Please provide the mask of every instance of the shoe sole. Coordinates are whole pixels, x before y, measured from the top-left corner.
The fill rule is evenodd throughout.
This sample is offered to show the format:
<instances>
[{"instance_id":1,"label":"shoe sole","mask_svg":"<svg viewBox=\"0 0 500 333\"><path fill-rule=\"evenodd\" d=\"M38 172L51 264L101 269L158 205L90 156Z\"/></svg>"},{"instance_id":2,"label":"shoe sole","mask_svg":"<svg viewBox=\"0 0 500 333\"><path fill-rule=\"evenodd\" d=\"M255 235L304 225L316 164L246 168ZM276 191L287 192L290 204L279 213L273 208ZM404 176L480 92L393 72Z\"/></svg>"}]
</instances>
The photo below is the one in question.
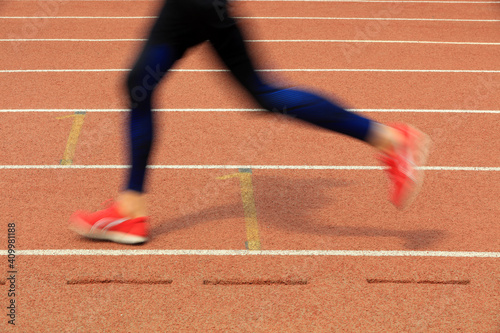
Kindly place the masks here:
<instances>
[{"instance_id":1,"label":"shoe sole","mask_svg":"<svg viewBox=\"0 0 500 333\"><path fill-rule=\"evenodd\" d=\"M426 165L428 158L430 149L432 142L429 136L412 126L408 125L412 132L416 134L418 138L417 157L415 160L416 172L416 179L410 194L404 199L402 204L398 208L402 210L405 209L413 203L418 195L422 187L424 178L424 170L420 169L422 167Z\"/></svg>"},{"instance_id":2,"label":"shoe sole","mask_svg":"<svg viewBox=\"0 0 500 333\"><path fill-rule=\"evenodd\" d=\"M128 245L145 243L149 239L146 237L139 236L137 235L133 235L126 233L114 231L98 232L91 232L91 227L84 221L76 217L72 217L70 220L71 223L69 227L71 231L72 230L82 236L90 239L101 240L105 240Z\"/></svg>"}]
</instances>

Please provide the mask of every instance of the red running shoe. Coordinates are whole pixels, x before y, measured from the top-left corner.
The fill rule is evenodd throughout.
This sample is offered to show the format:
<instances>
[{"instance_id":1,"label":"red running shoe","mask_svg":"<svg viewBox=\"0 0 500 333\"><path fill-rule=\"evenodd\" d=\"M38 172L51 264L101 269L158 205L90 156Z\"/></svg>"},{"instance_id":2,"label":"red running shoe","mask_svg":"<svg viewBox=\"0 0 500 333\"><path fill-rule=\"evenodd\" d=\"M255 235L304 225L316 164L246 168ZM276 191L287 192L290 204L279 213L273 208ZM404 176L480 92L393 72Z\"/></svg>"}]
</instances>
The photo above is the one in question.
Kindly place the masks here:
<instances>
[{"instance_id":1,"label":"red running shoe","mask_svg":"<svg viewBox=\"0 0 500 333\"><path fill-rule=\"evenodd\" d=\"M70 229L85 237L93 239L106 240L126 244L137 244L147 242L148 231L147 224L148 217L129 218L120 214L117 209L117 203L112 203L108 208L92 213L81 211L75 212L70 218Z\"/></svg>"},{"instance_id":2,"label":"red running shoe","mask_svg":"<svg viewBox=\"0 0 500 333\"><path fill-rule=\"evenodd\" d=\"M387 171L392 184L390 191L390 201L398 208L402 209L408 206L416 197L422 185L424 174L420 167L424 165L427 161L429 151L430 141L428 136L415 128L405 124L398 124L391 126L395 129L400 131L404 135L404 140L401 146L386 154L379 156L379 160L388 167Z\"/></svg>"}]
</instances>

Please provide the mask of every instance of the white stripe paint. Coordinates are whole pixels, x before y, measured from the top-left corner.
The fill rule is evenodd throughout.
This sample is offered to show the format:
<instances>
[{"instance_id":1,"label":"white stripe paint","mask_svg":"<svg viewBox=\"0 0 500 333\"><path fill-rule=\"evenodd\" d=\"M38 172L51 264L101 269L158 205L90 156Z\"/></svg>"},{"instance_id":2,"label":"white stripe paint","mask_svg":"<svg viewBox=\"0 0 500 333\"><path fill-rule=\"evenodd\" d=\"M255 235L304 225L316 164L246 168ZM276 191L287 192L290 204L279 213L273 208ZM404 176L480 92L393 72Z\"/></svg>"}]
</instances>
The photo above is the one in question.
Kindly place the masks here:
<instances>
[{"instance_id":1,"label":"white stripe paint","mask_svg":"<svg viewBox=\"0 0 500 333\"><path fill-rule=\"evenodd\" d=\"M238 19L257 20L349 20L372 21L425 21L448 22L500 22L500 20L494 19L452 19L418 18L395 18L373 17L234 17Z\"/></svg>"},{"instance_id":2,"label":"white stripe paint","mask_svg":"<svg viewBox=\"0 0 500 333\"><path fill-rule=\"evenodd\" d=\"M386 167L376 166L338 166L316 165L148 165L147 168L154 169L178 169L182 170L195 169L240 169L245 168L267 170L384 170ZM0 165L0 170L25 170L48 169L125 169L130 168L130 165ZM417 168L421 170L436 171L500 171L500 167L477 167L455 166L425 166Z\"/></svg>"},{"instance_id":3,"label":"white stripe paint","mask_svg":"<svg viewBox=\"0 0 500 333\"><path fill-rule=\"evenodd\" d=\"M117 225L121 224L129 219L125 218L124 218L115 221L109 224L102 228L102 232L108 231L111 228Z\"/></svg>"},{"instance_id":4,"label":"white stripe paint","mask_svg":"<svg viewBox=\"0 0 500 333\"><path fill-rule=\"evenodd\" d=\"M406 3L430 3L453 4L489 4L493 3L500 4L500 1L443 1L435 0L437 1L427 0L231 0L239 2L241 1L256 2L322 2L355 3ZM83 0L86 1L99 1L97 0ZM117 0L115 1L121 1Z\"/></svg>"},{"instance_id":5,"label":"white stripe paint","mask_svg":"<svg viewBox=\"0 0 500 333\"><path fill-rule=\"evenodd\" d=\"M390 72L413 73L500 73L500 70L455 70L433 69L260 69L256 72ZM26 69L24 70L0 70L0 73L48 73L81 72L129 72L131 69ZM171 69L170 72L230 72L226 69Z\"/></svg>"},{"instance_id":6,"label":"white stripe paint","mask_svg":"<svg viewBox=\"0 0 500 333\"><path fill-rule=\"evenodd\" d=\"M94 112L129 112L131 109L0 109L0 112L10 113L11 112L70 112L72 113L77 111ZM158 112L261 112L267 110L261 109L252 109L248 108L232 109L210 108L188 108L186 109L153 109L153 111Z\"/></svg>"},{"instance_id":7,"label":"white stripe paint","mask_svg":"<svg viewBox=\"0 0 500 333\"><path fill-rule=\"evenodd\" d=\"M271 17L234 17L235 19L254 20L333 20L344 21L348 20L369 21L424 21L447 22L500 22L498 19L467 19L423 18L397 18L375 17L287 17L283 16ZM13 19L11 20L20 19L26 20L35 19L73 19L77 20L86 19L109 19L113 20L148 19L157 19L157 16L0 16L0 19Z\"/></svg>"},{"instance_id":8,"label":"white stripe paint","mask_svg":"<svg viewBox=\"0 0 500 333\"><path fill-rule=\"evenodd\" d=\"M159 17L155 16L0 16L0 19L21 19L25 20L34 19L155 19Z\"/></svg>"},{"instance_id":9,"label":"white stripe paint","mask_svg":"<svg viewBox=\"0 0 500 333\"><path fill-rule=\"evenodd\" d=\"M380 112L389 113L393 112L406 113L452 113L475 114L500 114L500 110L473 110L451 109L348 109L349 111L356 112ZM129 112L131 109L85 109L80 109L0 109L0 113L18 113L57 112L68 112L72 113L80 111L91 112ZM175 109L152 109L156 112L268 112L264 109L254 108L179 108Z\"/></svg>"},{"instance_id":10,"label":"white stripe paint","mask_svg":"<svg viewBox=\"0 0 500 333\"><path fill-rule=\"evenodd\" d=\"M245 40L245 42L258 43L379 43L402 44L433 44L456 45L484 45L495 46L500 45L500 42L470 42L436 41L393 40L333 40L293 39L287 40ZM0 42L142 42L148 39L76 39L68 38L36 39L19 39L16 38L12 39L0 39Z\"/></svg>"},{"instance_id":11,"label":"white stripe paint","mask_svg":"<svg viewBox=\"0 0 500 333\"><path fill-rule=\"evenodd\" d=\"M345 2L350 3L348 2L361 3L434 3L457 4L474 4L495 3L500 4L500 1L442 1L438 0L434 1L430 0L230 0L240 2L240 1L251 2L338 2L342 3ZM97 0L83 0L86 1L99 1ZM126 0L129 1L134 1L132 0ZM121 1L117 0L115 1Z\"/></svg>"},{"instance_id":12,"label":"white stripe paint","mask_svg":"<svg viewBox=\"0 0 500 333\"><path fill-rule=\"evenodd\" d=\"M297 39L295 40L246 40L246 42L274 43L302 43L306 42L327 43L381 43L420 44L437 44L460 45L500 45L500 42L462 42L440 41L415 41L407 40L409 41L393 40L311 40L303 40Z\"/></svg>"},{"instance_id":13,"label":"white stripe paint","mask_svg":"<svg viewBox=\"0 0 500 333\"><path fill-rule=\"evenodd\" d=\"M80 39L62 38L56 39L58 38L48 39L21 39L13 38L15 39L10 38L12 39L0 39L0 42L126 42L131 41L135 42L136 41L145 41L148 39L92 39Z\"/></svg>"},{"instance_id":14,"label":"white stripe paint","mask_svg":"<svg viewBox=\"0 0 500 333\"><path fill-rule=\"evenodd\" d=\"M449 109L352 109L349 111L358 112L386 112L421 113L458 113L485 114L500 114L500 110L471 110Z\"/></svg>"},{"instance_id":15,"label":"white stripe paint","mask_svg":"<svg viewBox=\"0 0 500 333\"><path fill-rule=\"evenodd\" d=\"M101 225L107 223L113 222L115 220L112 218L107 217L103 218L98 221L91 227L90 232L91 233L92 233Z\"/></svg>"},{"instance_id":16,"label":"white stripe paint","mask_svg":"<svg viewBox=\"0 0 500 333\"><path fill-rule=\"evenodd\" d=\"M118 250L76 249L52 249L47 250L17 250L15 255L46 256L130 256L144 255L169 256L345 256L368 257L440 257L463 258L500 258L500 252L481 252L459 251L386 251L364 250L262 250L258 251L252 250L141 250L137 249L133 250L128 249ZM7 251L1 250L0 255L7 255Z\"/></svg>"},{"instance_id":17,"label":"white stripe paint","mask_svg":"<svg viewBox=\"0 0 500 333\"><path fill-rule=\"evenodd\" d=\"M243 2L326 2L349 3L433 3L456 4L486 4L495 3L500 4L500 1L448 1L438 0L434 1L430 0L232 0L230 1ZM104 2L102 1L109 2L158 2L158 0L57 0L62 3L73 2ZM35 2L41 0L4 0L11 2Z\"/></svg>"},{"instance_id":18,"label":"white stripe paint","mask_svg":"<svg viewBox=\"0 0 500 333\"><path fill-rule=\"evenodd\" d=\"M54 73L75 72L128 72L131 70L129 69L28 69L24 70L0 70L0 73ZM178 70L172 69L169 71L180 71ZM205 71L203 70L198 70L201 71Z\"/></svg>"}]
</instances>

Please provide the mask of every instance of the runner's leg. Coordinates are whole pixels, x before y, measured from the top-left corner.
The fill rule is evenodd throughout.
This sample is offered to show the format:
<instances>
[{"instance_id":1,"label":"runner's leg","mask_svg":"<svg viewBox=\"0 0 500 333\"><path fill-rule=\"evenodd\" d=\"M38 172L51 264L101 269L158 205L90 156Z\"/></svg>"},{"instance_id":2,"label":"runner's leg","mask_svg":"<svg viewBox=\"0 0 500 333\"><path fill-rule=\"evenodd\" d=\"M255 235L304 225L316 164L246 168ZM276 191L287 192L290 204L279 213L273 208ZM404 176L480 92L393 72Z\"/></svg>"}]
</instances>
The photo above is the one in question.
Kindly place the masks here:
<instances>
[{"instance_id":1,"label":"runner's leg","mask_svg":"<svg viewBox=\"0 0 500 333\"><path fill-rule=\"evenodd\" d=\"M333 131L353 137L366 142L382 150L388 149L398 142L400 134L389 127L366 118L352 112L347 111L336 103L312 92L291 88L284 88L278 87L264 81L256 72L246 49L241 33L236 24L224 29L212 30L210 40L219 56L235 77L248 91L262 107L270 111L279 112Z\"/></svg>"},{"instance_id":2,"label":"runner's leg","mask_svg":"<svg viewBox=\"0 0 500 333\"><path fill-rule=\"evenodd\" d=\"M144 188L147 164L154 138L154 132L152 106L152 98L156 87L171 67L183 54L183 50L176 49L165 43L157 43L149 41L144 48L140 56L129 75L127 81L127 88L131 105L131 111L129 117L129 131L131 167L126 188L117 199L123 215L142 216L146 214L145 202L142 195Z\"/></svg>"}]
</instances>

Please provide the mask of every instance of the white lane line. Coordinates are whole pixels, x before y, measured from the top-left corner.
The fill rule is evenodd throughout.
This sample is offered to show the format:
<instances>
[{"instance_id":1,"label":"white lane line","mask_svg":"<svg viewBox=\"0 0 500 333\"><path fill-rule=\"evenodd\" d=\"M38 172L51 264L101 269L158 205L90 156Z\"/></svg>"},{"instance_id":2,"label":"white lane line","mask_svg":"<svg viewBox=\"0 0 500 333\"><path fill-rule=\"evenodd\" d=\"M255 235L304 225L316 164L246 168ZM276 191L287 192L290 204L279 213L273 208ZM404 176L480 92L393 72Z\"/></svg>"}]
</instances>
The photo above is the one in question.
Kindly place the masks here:
<instances>
[{"instance_id":1,"label":"white lane line","mask_svg":"<svg viewBox=\"0 0 500 333\"><path fill-rule=\"evenodd\" d=\"M241 1L250 2L338 2L343 3L341 2L378 3L431 3L462 4L466 4L495 3L500 4L500 1L442 1L438 0L434 1L430 0L233 0L231 1L243 2ZM100 1L98 0L82 0L85 1ZM121 1L119 0L111 0L114 1ZM128 1L134 1L132 0L125 0Z\"/></svg>"},{"instance_id":2,"label":"white lane line","mask_svg":"<svg viewBox=\"0 0 500 333\"><path fill-rule=\"evenodd\" d=\"M71 72L128 72L131 70L129 69L29 69L25 70L0 70L0 73L50 73ZM169 71L180 71L178 70L172 69ZM205 71L203 70L198 70L201 71Z\"/></svg>"},{"instance_id":3,"label":"white lane line","mask_svg":"<svg viewBox=\"0 0 500 333\"><path fill-rule=\"evenodd\" d=\"M396 18L374 17L315 17L235 17L236 19L257 20L350 20L373 21L425 21L448 22L500 22L500 20L496 19L451 19L417 18Z\"/></svg>"},{"instance_id":4,"label":"white lane line","mask_svg":"<svg viewBox=\"0 0 500 333\"><path fill-rule=\"evenodd\" d=\"M500 73L500 70L455 70L433 69L258 69L257 72L384 72L407 73ZM0 70L0 73L54 73L77 72L129 72L131 69L26 69L24 70ZM172 69L168 71L175 72L230 72L226 69Z\"/></svg>"},{"instance_id":5,"label":"white lane line","mask_svg":"<svg viewBox=\"0 0 500 333\"><path fill-rule=\"evenodd\" d=\"M252 20L343 20L341 21L350 20L373 21L413 21L458 22L500 22L498 19L462 19L418 18L398 18L376 17L288 17L284 16L270 17L257 17L259 16L251 17L246 16L244 17L234 17L235 19ZM0 19L10 19L14 20L19 19L27 20L34 19L90 19L109 19L113 20L120 19L124 20L135 19L157 19L157 16L49 16L0 16Z\"/></svg>"},{"instance_id":6,"label":"white lane line","mask_svg":"<svg viewBox=\"0 0 500 333\"><path fill-rule=\"evenodd\" d=\"M154 169L177 169L181 170L198 169L240 169L245 168L267 170L384 170L386 167L376 166L345 166L301 165L148 165L147 168ZM48 169L128 169L131 165L0 165L0 170L25 170ZM431 171L477 171L494 172L500 171L500 167L472 167L450 166L424 166L417 169Z\"/></svg>"},{"instance_id":7,"label":"white lane line","mask_svg":"<svg viewBox=\"0 0 500 333\"><path fill-rule=\"evenodd\" d=\"M500 114L500 110L473 110L451 109L348 109L349 111L356 112L389 112L412 113L453 113L476 114ZM176 109L153 109L154 112L267 112L267 110L258 108L181 108ZM73 113L78 111L93 112L129 112L131 109L85 109L80 109L0 109L0 113L45 112L69 112Z\"/></svg>"},{"instance_id":8,"label":"white lane line","mask_svg":"<svg viewBox=\"0 0 500 333\"><path fill-rule=\"evenodd\" d=\"M436 44L459 45L500 45L500 42L462 42L440 41L415 41L407 40L409 41L393 40L303 40L298 39L294 40L246 40L246 42L272 43L301 43L305 42L328 43L384 43L417 44Z\"/></svg>"},{"instance_id":9,"label":"white lane line","mask_svg":"<svg viewBox=\"0 0 500 333\"><path fill-rule=\"evenodd\" d=\"M499 1L450 1L436 0L437 1L430 0L231 0L238 2L318 2L359 3L425 3L433 3L456 4L486 4L495 3L500 4ZM104 2L102 1L111 2L156 2L159 0L61 0L59 1L74 2ZM35 2L41 0L7 0L4 2Z\"/></svg>"},{"instance_id":10,"label":"white lane line","mask_svg":"<svg viewBox=\"0 0 500 333\"><path fill-rule=\"evenodd\" d=\"M241 1L256 2L331 2L364 3L429 3L452 4L488 4L493 3L500 4L500 1L443 1L435 0L437 1L427 0L231 0L239 2ZM97 0L82 0L85 1L99 1ZM119 0L111 0L114 1L121 1ZM125 0L128 1L134 1L132 0Z\"/></svg>"},{"instance_id":11,"label":"white lane line","mask_svg":"<svg viewBox=\"0 0 500 333\"><path fill-rule=\"evenodd\" d=\"M251 108L212 108L188 108L184 109L180 108L181 109L154 109L151 111L158 112L261 112L266 111L265 109ZM131 109L0 109L0 113L2 112L6 113L15 112L69 112L74 113L75 111L98 112L129 112Z\"/></svg>"},{"instance_id":12,"label":"white lane line","mask_svg":"<svg viewBox=\"0 0 500 333\"><path fill-rule=\"evenodd\" d=\"M369 257L440 257L463 258L500 258L500 252L481 252L459 251L387 251L365 250L262 250L258 251L252 250L137 250L111 250L89 249L66 249L52 250L17 250L16 255L45 256L96 256L100 255L111 256L157 255L158 256L346 256ZM1 250L0 255L7 255L7 250Z\"/></svg>"},{"instance_id":13,"label":"white lane line","mask_svg":"<svg viewBox=\"0 0 500 333\"><path fill-rule=\"evenodd\" d=\"M159 16L0 16L0 19L21 19L25 20L34 19L155 19Z\"/></svg>"},{"instance_id":14,"label":"white lane line","mask_svg":"<svg viewBox=\"0 0 500 333\"><path fill-rule=\"evenodd\" d=\"M471 110L449 109L352 109L348 111L359 112L390 112L423 113L468 113L475 114L477 113L481 114L485 113L490 114L500 114L500 110Z\"/></svg>"},{"instance_id":15,"label":"white lane line","mask_svg":"<svg viewBox=\"0 0 500 333\"><path fill-rule=\"evenodd\" d=\"M69 38L37 39L24 39L13 38L9 39L0 39L0 42L127 42L134 41L132 42L141 41L145 41L148 39L136 39L138 38L130 39L75 39Z\"/></svg>"},{"instance_id":16,"label":"white lane line","mask_svg":"<svg viewBox=\"0 0 500 333\"><path fill-rule=\"evenodd\" d=\"M463 42L441 41L435 41L393 40L329 40L321 39L323 40L304 39L306 40L298 39L291 39L287 40L245 40L245 42L254 43L379 43L402 44L433 44L456 45L486 45L495 46L500 45L500 42ZM148 39L78 39L68 38L36 39L19 39L15 38L13 39L0 39L0 42L139 42L143 42Z\"/></svg>"}]
</instances>

